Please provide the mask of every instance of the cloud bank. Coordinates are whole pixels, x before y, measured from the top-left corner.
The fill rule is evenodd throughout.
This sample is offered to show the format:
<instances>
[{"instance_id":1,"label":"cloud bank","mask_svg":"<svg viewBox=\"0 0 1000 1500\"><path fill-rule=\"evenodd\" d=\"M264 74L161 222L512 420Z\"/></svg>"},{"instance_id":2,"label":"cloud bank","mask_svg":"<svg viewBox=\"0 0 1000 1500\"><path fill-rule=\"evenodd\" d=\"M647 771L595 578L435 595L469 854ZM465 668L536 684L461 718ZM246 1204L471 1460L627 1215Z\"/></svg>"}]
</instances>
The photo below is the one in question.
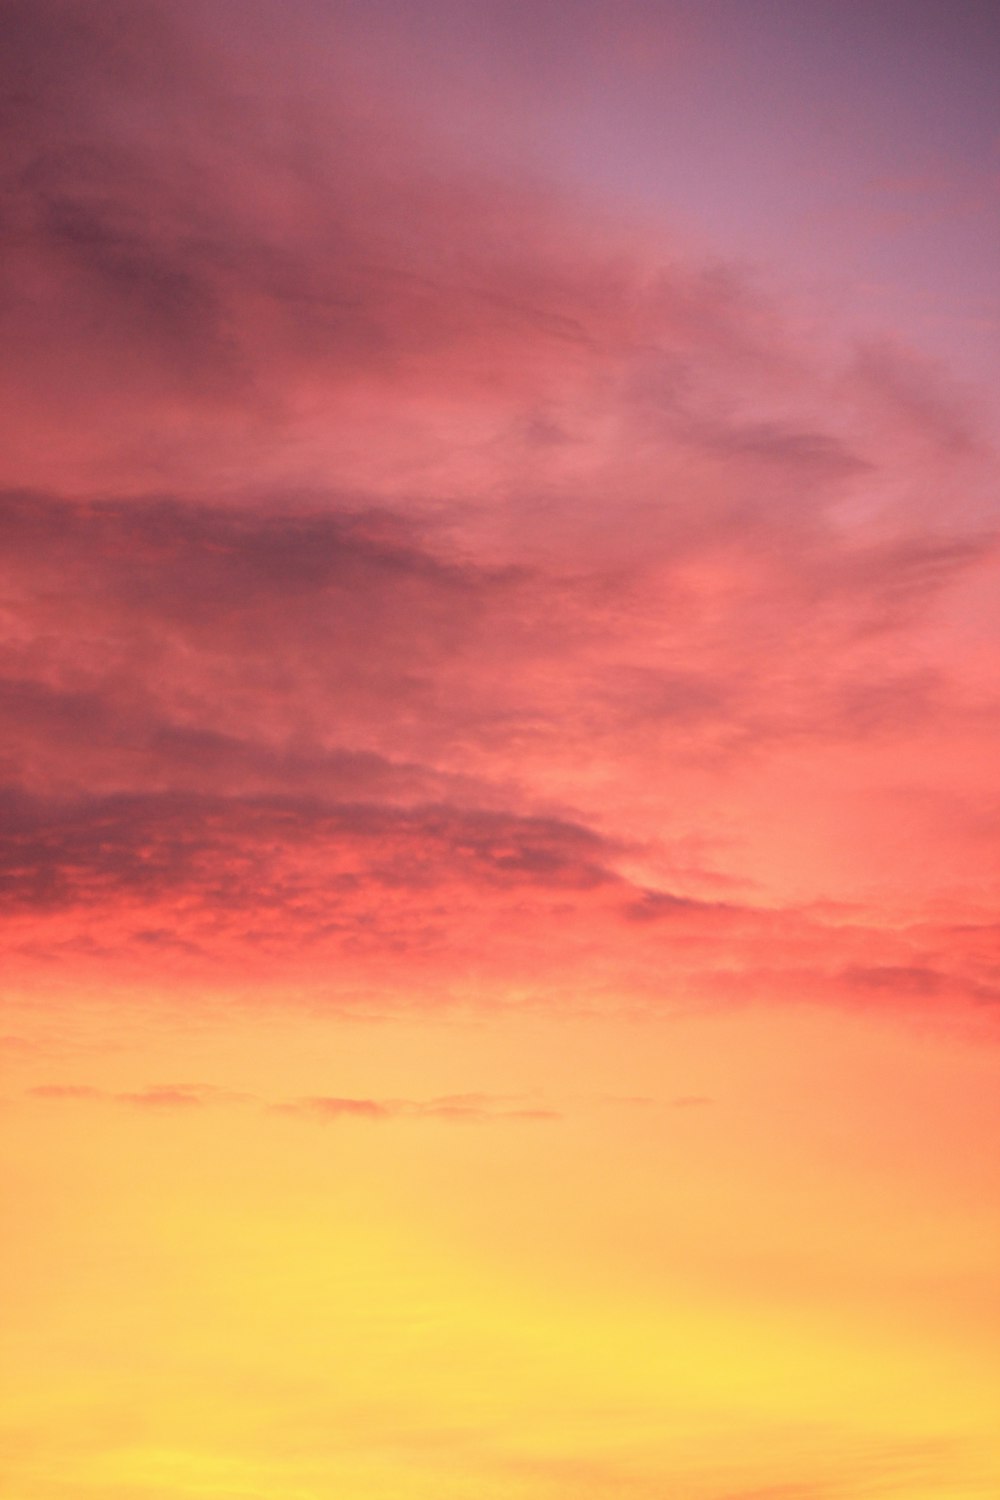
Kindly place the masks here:
<instances>
[{"instance_id":1,"label":"cloud bank","mask_svg":"<svg viewBox=\"0 0 1000 1500\"><path fill-rule=\"evenodd\" d=\"M7 628L0 658L6 940L17 975L33 981L53 962L115 977L152 964L166 987L255 972L277 994L307 982L329 998L407 979L413 1004L462 992L705 1001L766 990L874 1004L996 998L994 867L983 833L998 817L985 748L995 728L997 538L988 503L997 470L969 403L941 372L888 334L821 346L746 275L604 218L595 204L463 160L400 107L366 105L349 19L251 6L238 39L222 7L66 3L13 6L3 201L13 265L2 315L10 419L0 511L0 571ZM341 40L341 63L320 80L308 58Z\"/></svg>"}]
</instances>

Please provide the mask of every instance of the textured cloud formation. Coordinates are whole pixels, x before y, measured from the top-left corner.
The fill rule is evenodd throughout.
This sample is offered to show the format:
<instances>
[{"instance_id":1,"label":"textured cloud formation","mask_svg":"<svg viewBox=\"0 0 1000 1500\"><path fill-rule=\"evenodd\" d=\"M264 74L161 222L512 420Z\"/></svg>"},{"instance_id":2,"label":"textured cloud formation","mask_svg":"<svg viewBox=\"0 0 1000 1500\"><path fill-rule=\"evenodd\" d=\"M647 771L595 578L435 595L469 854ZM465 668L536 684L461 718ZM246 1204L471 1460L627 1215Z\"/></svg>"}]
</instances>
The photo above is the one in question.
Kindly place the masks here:
<instances>
[{"instance_id":1,"label":"textured cloud formation","mask_svg":"<svg viewBox=\"0 0 1000 1500\"><path fill-rule=\"evenodd\" d=\"M14 251L3 323L11 417L0 517L0 568L8 630L0 656L5 918L18 973L73 952L84 966L156 965L167 983L256 967L265 986L323 972L330 995L407 956L415 995L543 977L568 991L707 998L759 989L912 1003L997 993L983 913L996 876L980 831L997 810L982 746L996 727L995 638L972 607L996 585L999 554L987 503L996 470L962 394L900 342L883 338L820 351L782 310L724 265L694 262L660 239L607 225L593 207L440 155L402 107L372 116L351 60L352 19L250 6L238 39L224 8L66 4L14 5L4 205ZM339 73L321 80L307 59L341 37Z\"/></svg>"}]
</instances>

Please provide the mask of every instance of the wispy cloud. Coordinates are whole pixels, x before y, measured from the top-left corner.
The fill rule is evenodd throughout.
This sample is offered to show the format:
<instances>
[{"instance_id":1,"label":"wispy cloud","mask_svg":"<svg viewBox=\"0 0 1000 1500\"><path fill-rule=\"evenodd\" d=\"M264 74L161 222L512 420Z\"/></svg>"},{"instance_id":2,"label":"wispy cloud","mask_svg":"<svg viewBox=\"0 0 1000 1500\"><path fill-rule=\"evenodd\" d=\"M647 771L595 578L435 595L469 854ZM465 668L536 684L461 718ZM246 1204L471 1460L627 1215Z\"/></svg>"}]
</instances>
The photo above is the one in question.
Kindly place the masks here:
<instances>
[{"instance_id":1,"label":"wispy cloud","mask_svg":"<svg viewBox=\"0 0 1000 1500\"><path fill-rule=\"evenodd\" d=\"M434 1120L461 1124L511 1121L538 1122L562 1120L564 1112L541 1103L481 1093L440 1096L421 1100L320 1095L272 1101L208 1084L157 1084L135 1089L113 1090L80 1083L46 1083L29 1088L28 1097L48 1102L113 1104L145 1111L169 1113L207 1106L253 1105L269 1114L292 1116L319 1123L333 1123L341 1121Z\"/></svg>"},{"instance_id":2,"label":"wispy cloud","mask_svg":"<svg viewBox=\"0 0 1000 1500\"><path fill-rule=\"evenodd\" d=\"M29 1090L30 1096L43 1100L75 1102L80 1101L111 1102L141 1109L164 1110L184 1109L210 1104L248 1103L249 1096L207 1084L159 1084L133 1090L114 1091L78 1083L54 1084L38 1084Z\"/></svg>"},{"instance_id":3,"label":"wispy cloud","mask_svg":"<svg viewBox=\"0 0 1000 1500\"><path fill-rule=\"evenodd\" d=\"M541 1106L515 1105L509 1100L481 1094L471 1094L427 1099L422 1101L394 1099L381 1100L319 1096L289 1102L278 1107L284 1111L320 1120L360 1119L377 1120L395 1119L434 1120L457 1123L477 1123L501 1121L555 1121L562 1118L561 1111Z\"/></svg>"}]
</instances>

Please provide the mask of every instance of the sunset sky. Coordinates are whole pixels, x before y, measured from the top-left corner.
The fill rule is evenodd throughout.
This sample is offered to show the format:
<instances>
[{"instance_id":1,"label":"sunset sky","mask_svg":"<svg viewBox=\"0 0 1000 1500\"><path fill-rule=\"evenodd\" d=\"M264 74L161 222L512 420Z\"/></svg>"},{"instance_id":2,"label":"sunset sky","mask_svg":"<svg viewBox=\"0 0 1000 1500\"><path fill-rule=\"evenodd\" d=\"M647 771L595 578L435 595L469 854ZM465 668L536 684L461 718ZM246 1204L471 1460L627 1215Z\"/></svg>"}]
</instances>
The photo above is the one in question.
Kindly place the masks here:
<instances>
[{"instance_id":1,"label":"sunset sky","mask_svg":"<svg viewBox=\"0 0 1000 1500\"><path fill-rule=\"evenodd\" d=\"M3 284L0 318L0 857L3 1378L0 1493L8 1500L994 1500L1000 1492L1000 13L986 0L8 0L1 7Z\"/></svg>"}]
</instances>

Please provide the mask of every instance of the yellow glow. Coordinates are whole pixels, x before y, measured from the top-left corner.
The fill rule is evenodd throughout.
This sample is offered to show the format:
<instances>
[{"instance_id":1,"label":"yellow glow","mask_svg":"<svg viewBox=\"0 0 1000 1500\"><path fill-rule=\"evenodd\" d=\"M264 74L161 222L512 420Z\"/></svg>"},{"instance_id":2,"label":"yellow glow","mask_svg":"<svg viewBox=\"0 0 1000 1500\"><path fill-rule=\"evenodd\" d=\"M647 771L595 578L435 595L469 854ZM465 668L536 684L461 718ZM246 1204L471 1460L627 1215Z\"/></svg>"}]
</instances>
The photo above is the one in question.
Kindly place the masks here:
<instances>
[{"instance_id":1,"label":"yellow glow","mask_svg":"<svg viewBox=\"0 0 1000 1500\"><path fill-rule=\"evenodd\" d=\"M25 1097L9 1107L5 1149L23 1197L3 1254L21 1293L8 1332L14 1375L6 1407L18 1500L60 1500L68 1485L89 1500L267 1500L349 1493L352 1500L436 1500L470 1493L503 1500L632 1490L715 1500L737 1485L792 1483L803 1467L862 1497L904 1473L908 1500L987 1496L979 1476L1000 1471L1000 1447L990 1435L998 1392L982 1310L995 1291L996 1214L982 1188L990 1164L967 1154L952 1176L909 1173L913 1144L897 1137L884 1091L937 1100L924 1149L958 1151L981 1122L983 1058L972 1040L912 1037L902 1056L852 1020L773 1015L583 1029L541 1094L538 1061L556 1056L545 1024L514 1020L488 1027L425 1024L420 1035L301 1019L285 1029L255 1018L156 1047L157 1074L130 1044L94 1063L90 1098ZM505 1104L545 1099L560 1119L317 1118L289 1109L289 1100L321 1094L421 1099L457 1091L456 1062ZM202 1106L135 1106L114 1095L183 1064L189 1078L212 1072L221 1092ZM647 1102L622 1097L622 1082L646 1074ZM838 1102L849 1091L854 1132L838 1126ZM670 1099L706 1089L713 1103L675 1106ZM26 1087L52 1063L24 1062ZM838 1072L823 1088L832 1048Z\"/></svg>"}]
</instances>

